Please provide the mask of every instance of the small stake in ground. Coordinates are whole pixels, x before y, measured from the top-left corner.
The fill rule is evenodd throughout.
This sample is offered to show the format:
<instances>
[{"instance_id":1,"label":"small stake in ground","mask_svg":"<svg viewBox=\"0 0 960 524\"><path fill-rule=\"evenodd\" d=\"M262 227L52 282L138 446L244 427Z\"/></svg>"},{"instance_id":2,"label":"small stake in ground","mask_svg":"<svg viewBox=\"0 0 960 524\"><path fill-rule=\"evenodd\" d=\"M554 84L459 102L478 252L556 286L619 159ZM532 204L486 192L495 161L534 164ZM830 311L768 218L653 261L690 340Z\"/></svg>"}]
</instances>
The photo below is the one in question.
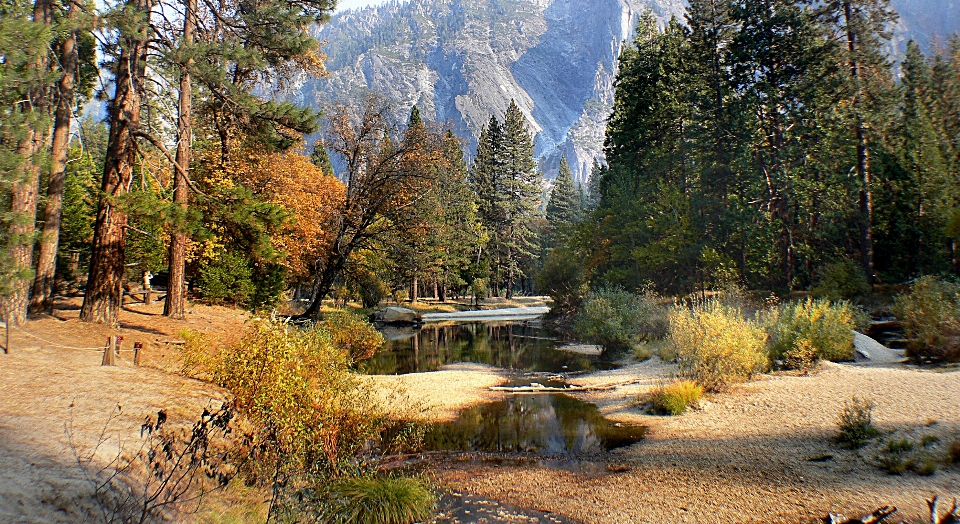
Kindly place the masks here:
<instances>
[{"instance_id":1,"label":"small stake in ground","mask_svg":"<svg viewBox=\"0 0 960 524\"><path fill-rule=\"evenodd\" d=\"M140 365L140 355L143 348L142 342L134 342L134 357L133 359L135 367Z\"/></svg>"},{"instance_id":2,"label":"small stake in ground","mask_svg":"<svg viewBox=\"0 0 960 524\"><path fill-rule=\"evenodd\" d=\"M108 340L108 347L105 349L103 358L102 363L103 366L116 366L116 340L114 336L110 336Z\"/></svg>"},{"instance_id":3,"label":"small stake in ground","mask_svg":"<svg viewBox=\"0 0 960 524\"><path fill-rule=\"evenodd\" d=\"M10 323L11 321L10 314L7 312L5 320L5 343L3 348L4 350L4 354L9 354L10 350L10 333L11 327Z\"/></svg>"}]
</instances>

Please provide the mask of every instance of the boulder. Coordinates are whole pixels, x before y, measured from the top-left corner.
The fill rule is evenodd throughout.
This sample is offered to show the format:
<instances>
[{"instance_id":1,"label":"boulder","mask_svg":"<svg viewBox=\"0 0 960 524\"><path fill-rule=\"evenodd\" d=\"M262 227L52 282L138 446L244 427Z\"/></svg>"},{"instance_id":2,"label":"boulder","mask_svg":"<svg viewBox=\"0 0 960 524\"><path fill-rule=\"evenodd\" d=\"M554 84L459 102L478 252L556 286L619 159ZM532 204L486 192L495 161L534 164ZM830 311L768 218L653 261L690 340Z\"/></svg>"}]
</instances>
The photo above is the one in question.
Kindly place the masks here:
<instances>
[{"instance_id":1,"label":"boulder","mask_svg":"<svg viewBox=\"0 0 960 524\"><path fill-rule=\"evenodd\" d=\"M410 309L399 307L391 306L377 312L374 316L376 321L388 324L417 324L422 323L422 319L419 313Z\"/></svg>"}]
</instances>

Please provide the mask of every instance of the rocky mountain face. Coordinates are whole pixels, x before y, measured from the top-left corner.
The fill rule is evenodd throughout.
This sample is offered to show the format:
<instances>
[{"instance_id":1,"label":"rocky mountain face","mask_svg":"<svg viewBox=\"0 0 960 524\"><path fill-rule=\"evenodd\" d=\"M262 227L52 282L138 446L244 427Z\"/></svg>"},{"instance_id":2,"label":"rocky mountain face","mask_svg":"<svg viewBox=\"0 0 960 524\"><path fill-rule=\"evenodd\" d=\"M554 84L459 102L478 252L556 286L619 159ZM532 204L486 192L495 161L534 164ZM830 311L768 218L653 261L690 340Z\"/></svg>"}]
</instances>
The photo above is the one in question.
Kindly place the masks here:
<instances>
[{"instance_id":1,"label":"rocky mountain face","mask_svg":"<svg viewBox=\"0 0 960 524\"><path fill-rule=\"evenodd\" d=\"M650 8L661 19L683 13L682 0L414 0L342 13L320 31L328 58L329 78L304 82L297 93L298 100L321 108L331 103L358 100L367 90L381 93L396 103L398 118L404 118L416 103L426 119L450 123L472 153L481 130L492 114L502 118L512 98L529 119L541 168L549 178L555 174L561 154L566 154L576 180L585 182L594 159L601 157L605 121L612 103L616 60L624 40L629 39L639 14Z\"/></svg>"},{"instance_id":2,"label":"rocky mountain face","mask_svg":"<svg viewBox=\"0 0 960 524\"><path fill-rule=\"evenodd\" d=\"M411 0L341 13L320 30L331 76L323 79L290 79L288 96L321 109L337 102L355 103L371 90L396 102L396 117L402 121L416 103L427 120L449 122L473 153L481 130L492 115L503 116L512 98L528 117L536 140L536 153L545 176L554 177L562 154L566 155L577 183L585 183L594 159L601 158L606 119L612 105L616 61L624 41L630 39L639 15L649 8L661 20L683 15L684 0ZM909 36L929 46L938 34L948 34L960 29L960 0L893 0L903 15L894 41L901 46Z\"/></svg>"}]
</instances>

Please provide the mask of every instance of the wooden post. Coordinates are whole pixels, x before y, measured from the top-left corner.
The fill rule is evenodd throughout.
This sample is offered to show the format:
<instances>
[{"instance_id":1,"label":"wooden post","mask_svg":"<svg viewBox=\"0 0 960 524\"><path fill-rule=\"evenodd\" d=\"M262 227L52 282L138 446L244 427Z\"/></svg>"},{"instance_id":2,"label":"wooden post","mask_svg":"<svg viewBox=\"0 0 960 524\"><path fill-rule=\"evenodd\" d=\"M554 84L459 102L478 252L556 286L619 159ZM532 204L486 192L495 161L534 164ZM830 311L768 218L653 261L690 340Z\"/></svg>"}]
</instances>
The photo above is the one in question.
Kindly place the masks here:
<instances>
[{"instance_id":1,"label":"wooden post","mask_svg":"<svg viewBox=\"0 0 960 524\"><path fill-rule=\"evenodd\" d=\"M102 363L103 366L116 366L116 340L114 336L109 336L107 347L105 348Z\"/></svg>"},{"instance_id":2,"label":"wooden post","mask_svg":"<svg viewBox=\"0 0 960 524\"><path fill-rule=\"evenodd\" d=\"M149 288L145 290L145 294L144 303L147 305L152 305L153 301L153 296L152 289Z\"/></svg>"},{"instance_id":3,"label":"wooden post","mask_svg":"<svg viewBox=\"0 0 960 524\"><path fill-rule=\"evenodd\" d=\"M9 354L10 350L10 331L11 315L7 312L5 320L5 335L4 354Z\"/></svg>"},{"instance_id":4,"label":"wooden post","mask_svg":"<svg viewBox=\"0 0 960 524\"><path fill-rule=\"evenodd\" d=\"M133 348L134 354L133 361L135 366L140 366L140 354L143 347L141 342L134 342L134 350Z\"/></svg>"}]
</instances>

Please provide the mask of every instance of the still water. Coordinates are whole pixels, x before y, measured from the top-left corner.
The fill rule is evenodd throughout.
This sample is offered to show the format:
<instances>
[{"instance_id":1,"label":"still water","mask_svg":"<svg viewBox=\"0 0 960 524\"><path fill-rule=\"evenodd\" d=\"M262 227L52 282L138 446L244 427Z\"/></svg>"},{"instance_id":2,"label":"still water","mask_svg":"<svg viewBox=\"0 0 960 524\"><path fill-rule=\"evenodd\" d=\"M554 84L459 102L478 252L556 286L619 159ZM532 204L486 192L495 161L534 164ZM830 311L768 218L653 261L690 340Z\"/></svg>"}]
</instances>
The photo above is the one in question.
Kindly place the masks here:
<instances>
[{"instance_id":1,"label":"still water","mask_svg":"<svg viewBox=\"0 0 960 524\"><path fill-rule=\"evenodd\" d=\"M534 452L542 455L563 456L594 454L633 444L643 439L646 427L618 424L604 418L596 406L562 394L536 394L532 395L512 395L500 401L480 405L464 410L455 421L435 424L426 436L425 447L432 450L459 451L514 452Z\"/></svg>"},{"instance_id":2,"label":"still water","mask_svg":"<svg viewBox=\"0 0 960 524\"><path fill-rule=\"evenodd\" d=\"M494 323L468 322L444 325L428 324L420 328L400 328L385 326L382 330L387 342L379 352L359 365L361 371L368 374L399 374L436 371L446 364L463 362L487 364L514 371L525 372L547 372L556 373L612 369L617 365L607 357L583 355L557 349L563 344L556 335L546 328L522 322L498 322Z\"/></svg>"}]
</instances>

